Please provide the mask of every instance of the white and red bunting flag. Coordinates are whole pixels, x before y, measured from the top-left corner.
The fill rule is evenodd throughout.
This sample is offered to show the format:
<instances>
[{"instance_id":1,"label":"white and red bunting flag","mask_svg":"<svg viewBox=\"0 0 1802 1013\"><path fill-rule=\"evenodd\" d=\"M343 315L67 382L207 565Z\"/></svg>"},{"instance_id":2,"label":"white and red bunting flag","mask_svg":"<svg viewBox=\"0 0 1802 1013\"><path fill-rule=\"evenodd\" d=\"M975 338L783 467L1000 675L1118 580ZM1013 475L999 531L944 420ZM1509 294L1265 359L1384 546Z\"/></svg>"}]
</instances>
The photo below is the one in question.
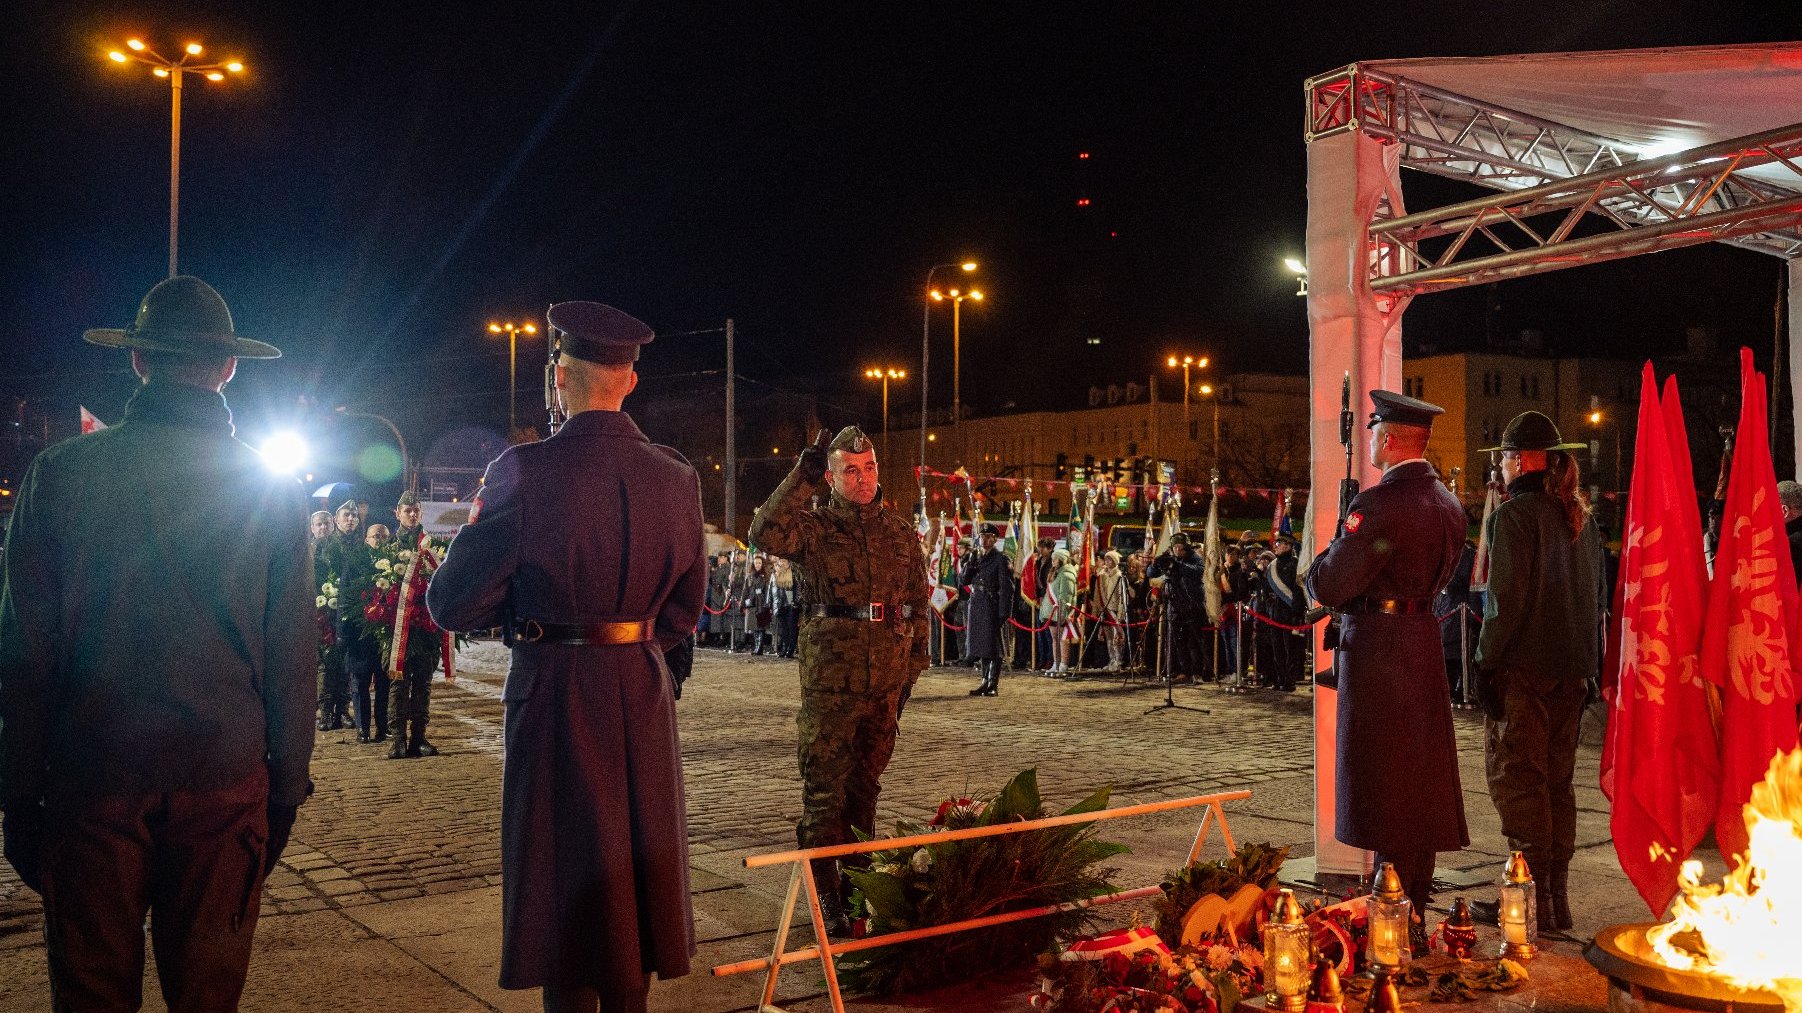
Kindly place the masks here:
<instances>
[{"instance_id":1,"label":"white and red bunting flag","mask_svg":"<svg viewBox=\"0 0 1802 1013\"><path fill-rule=\"evenodd\" d=\"M1633 473L1628 495L1616 603L1616 642L1611 643L1603 693L1610 710L1601 765L1601 788L1612 804L1611 831L1620 865L1656 918L1662 916L1677 891L1679 867L1704 837L1715 816L1720 772L1717 740L1698 663L1708 580L1702 550L1699 515L1686 450L1679 464L1672 445L1688 438L1681 428L1671 434L1650 361L1643 368ZM1674 382L1668 392L1675 405Z\"/></svg>"},{"instance_id":2,"label":"white and red bunting flag","mask_svg":"<svg viewBox=\"0 0 1802 1013\"><path fill-rule=\"evenodd\" d=\"M1741 348L1742 399L1701 648L1701 673L1719 688L1721 700L1721 783L1714 828L1723 857L1744 854L1749 840L1741 812L1754 785L1762 780L1774 755L1797 748L1797 655L1798 587L1784 528L1766 428L1765 378L1753 369L1751 350Z\"/></svg>"},{"instance_id":3,"label":"white and red bunting flag","mask_svg":"<svg viewBox=\"0 0 1802 1013\"><path fill-rule=\"evenodd\" d=\"M81 429L82 434L90 434L107 428L105 423L83 406L78 406Z\"/></svg>"}]
</instances>

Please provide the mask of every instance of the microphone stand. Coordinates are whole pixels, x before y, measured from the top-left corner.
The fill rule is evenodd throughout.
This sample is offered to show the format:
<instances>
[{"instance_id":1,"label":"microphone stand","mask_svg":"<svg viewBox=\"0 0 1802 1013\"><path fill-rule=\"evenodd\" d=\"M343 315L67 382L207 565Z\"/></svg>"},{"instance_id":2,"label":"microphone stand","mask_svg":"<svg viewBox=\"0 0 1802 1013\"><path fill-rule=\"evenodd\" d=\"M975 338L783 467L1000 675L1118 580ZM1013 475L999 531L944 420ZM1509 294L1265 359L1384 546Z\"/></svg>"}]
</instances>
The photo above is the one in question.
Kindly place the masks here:
<instances>
[{"instance_id":1,"label":"microphone stand","mask_svg":"<svg viewBox=\"0 0 1802 1013\"><path fill-rule=\"evenodd\" d=\"M1167 596L1159 600L1160 618L1159 624L1160 640L1157 662L1162 671L1166 695L1165 701L1155 705L1145 711L1145 715L1173 709L1184 710L1204 714L1212 714L1210 709L1179 704L1173 700L1173 674L1170 663L1171 652L1173 647L1170 634L1171 626ZM1166 589L1173 576L1166 576Z\"/></svg>"}]
</instances>

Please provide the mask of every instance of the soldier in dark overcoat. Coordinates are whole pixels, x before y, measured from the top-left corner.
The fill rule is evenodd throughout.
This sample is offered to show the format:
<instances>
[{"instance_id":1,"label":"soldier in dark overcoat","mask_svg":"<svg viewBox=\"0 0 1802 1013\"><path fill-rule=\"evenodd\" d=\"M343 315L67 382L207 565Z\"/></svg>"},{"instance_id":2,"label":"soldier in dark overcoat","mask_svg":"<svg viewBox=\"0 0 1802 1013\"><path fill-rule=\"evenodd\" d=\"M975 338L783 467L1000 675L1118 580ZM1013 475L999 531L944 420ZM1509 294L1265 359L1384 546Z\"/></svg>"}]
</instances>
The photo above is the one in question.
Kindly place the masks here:
<instances>
[{"instance_id":1,"label":"soldier in dark overcoat","mask_svg":"<svg viewBox=\"0 0 1802 1013\"><path fill-rule=\"evenodd\" d=\"M979 686L969 692L973 696L996 696L1003 654L1002 635L1015 592L1011 561L999 547L1000 531L994 524L983 524L980 534L981 551L970 555L959 578L964 599L967 604L965 638L968 655L977 665L981 679Z\"/></svg>"},{"instance_id":2,"label":"soldier in dark overcoat","mask_svg":"<svg viewBox=\"0 0 1802 1013\"><path fill-rule=\"evenodd\" d=\"M663 654L692 636L705 594L706 570L698 477L677 451L651 444L620 405L638 377L631 366L652 331L629 315L595 302L552 305L547 318L560 347L555 384L571 417L547 440L512 447L489 466L469 522L460 529L427 590L427 604L435 623L450 631L505 627L512 657L503 695L506 710L502 816L503 907L501 987L517 989L543 986L545 1009L643 1010L651 972L665 979L688 973L695 945L688 885L688 844L672 678Z\"/></svg>"},{"instance_id":3,"label":"soldier in dark overcoat","mask_svg":"<svg viewBox=\"0 0 1802 1013\"><path fill-rule=\"evenodd\" d=\"M802 814L796 838L804 849L852 842L856 831L873 832L881 776L892 754L902 707L921 671L929 665L928 587L921 541L908 519L882 503L874 446L861 430L851 425L828 442L824 430L755 513L748 539L764 550L791 560L808 606L802 616L798 647L803 700L797 717L799 766L803 784ZM835 860L816 860L812 872L830 932L843 935L848 929ZM830 493L823 507L808 506L821 482L830 476Z\"/></svg>"},{"instance_id":4,"label":"soldier in dark overcoat","mask_svg":"<svg viewBox=\"0 0 1802 1013\"><path fill-rule=\"evenodd\" d=\"M1306 577L1310 594L1342 617L1342 638L1334 659L1337 683L1336 838L1344 843L1377 852L1377 861L1393 863L1418 913L1426 910L1437 852L1460 850L1468 844L1450 699L1432 600L1453 574L1465 535L1466 520L1461 507L1423 456L1432 422L1443 409L1390 391L1372 391L1368 460L1384 470L1383 479L1353 499L1341 534L1315 559Z\"/></svg>"}]
</instances>

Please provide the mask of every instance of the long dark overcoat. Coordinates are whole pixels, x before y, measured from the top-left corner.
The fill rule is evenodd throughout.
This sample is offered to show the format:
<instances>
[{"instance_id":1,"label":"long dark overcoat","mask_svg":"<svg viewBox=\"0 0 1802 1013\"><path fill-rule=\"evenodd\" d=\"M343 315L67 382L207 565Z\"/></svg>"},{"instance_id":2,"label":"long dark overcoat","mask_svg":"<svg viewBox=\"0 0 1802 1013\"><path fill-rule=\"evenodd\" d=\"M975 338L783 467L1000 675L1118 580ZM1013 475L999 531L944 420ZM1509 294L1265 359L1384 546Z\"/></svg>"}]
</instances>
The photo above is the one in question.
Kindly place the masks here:
<instances>
[{"instance_id":1,"label":"long dark overcoat","mask_svg":"<svg viewBox=\"0 0 1802 1013\"><path fill-rule=\"evenodd\" d=\"M552 438L511 448L490 465L469 524L460 529L427 591L432 618L447 631L497 627L512 617L564 624L647 618L655 620L655 642L623 645L515 645L505 686L505 760L502 805L503 921L501 986L586 985L606 995L640 987L648 971L666 979L688 973L694 948L682 772L671 679L662 653L693 633L707 584L697 475L676 451L650 444L627 414L593 410L575 415Z\"/></svg>"},{"instance_id":2,"label":"long dark overcoat","mask_svg":"<svg viewBox=\"0 0 1802 1013\"><path fill-rule=\"evenodd\" d=\"M1000 660L1002 656L1002 636L1015 593L1010 561L1004 552L996 549L986 553L973 554L966 563L960 581L967 602L965 636L968 647L966 654L971 659Z\"/></svg>"},{"instance_id":3,"label":"long dark overcoat","mask_svg":"<svg viewBox=\"0 0 1802 1013\"><path fill-rule=\"evenodd\" d=\"M1375 851L1459 850L1468 844L1450 700L1437 622L1430 610L1414 615L1350 614L1345 617L1338 655L1336 837L1346 844ZM1307 576L1308 588L1319 603L1336 609L1357 598L1431 600L1453 575L1464 539L1466 520L1461 507L1425 460L1389 468L1382 480L1353 499L1345 532L1314 560Z\"/></svg>"}]
</instances>

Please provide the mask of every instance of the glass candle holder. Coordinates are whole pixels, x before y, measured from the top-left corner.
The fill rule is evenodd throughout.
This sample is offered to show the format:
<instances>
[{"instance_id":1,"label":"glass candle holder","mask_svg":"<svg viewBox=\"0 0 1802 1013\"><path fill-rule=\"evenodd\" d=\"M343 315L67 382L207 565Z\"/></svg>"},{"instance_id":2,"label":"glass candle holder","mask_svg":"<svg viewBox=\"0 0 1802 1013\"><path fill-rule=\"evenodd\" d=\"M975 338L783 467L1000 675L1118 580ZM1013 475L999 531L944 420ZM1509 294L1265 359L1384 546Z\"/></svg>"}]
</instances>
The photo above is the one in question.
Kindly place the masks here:
<instances>
[{"instance_id":1,"label":"glass candle holder","mask_svg":"<svg viewBox=\"0 0 1802 1013\"><path fill-rule=\"evenodd\" d=\"M1466 897L1457 897L1451 915L1443 924L1442 932L1447 951L1450 955L1463 959L1471 957L1476 949L1477 934L1473 916Z\"/></svg>"},{"instance_id":2,"label":"glass candle holder","mask_svg":"<svg viewBox=\"0 0 1802 1013\"><path fill-rule=\"evenodd\" d=\"M1411 955L1409 933L1411 917L1411 903L1404 892L1398 876L1390 863L1383 863L1377 875L1375 889L1367 904L1369 932L1366 953L1369 970L1377 974L1399 971L1406 965Z\"/></svg>"},{"instance_id":3,"label":"glass candle holder","mask_svg":"<svg viewBox=\"0 0 1802 1013\"><path fill-rule=\"evenodd\" d=\"M1522 853L1517 851L1512 854L1499 887L1498 919L1502 935L1501 956L1518 959L1531 959L1537 952L1537 918L1534 880Z\"/></svg>"},{"instance_id":4,"label":"glass candle holder","mask_svg":"<svg viewBox=\"0 0 1802 1013\"><path fill-rule=\"evenodd\" d=\"M1304 922L1300 908L1290 889L1280 890L1273 915L1263 928L1263 955L1266 1004L1269 1008L1287 1013L1300 1013L1307 1008L1310 974L1311 932Z\"/></svg>"}]
</instances>

